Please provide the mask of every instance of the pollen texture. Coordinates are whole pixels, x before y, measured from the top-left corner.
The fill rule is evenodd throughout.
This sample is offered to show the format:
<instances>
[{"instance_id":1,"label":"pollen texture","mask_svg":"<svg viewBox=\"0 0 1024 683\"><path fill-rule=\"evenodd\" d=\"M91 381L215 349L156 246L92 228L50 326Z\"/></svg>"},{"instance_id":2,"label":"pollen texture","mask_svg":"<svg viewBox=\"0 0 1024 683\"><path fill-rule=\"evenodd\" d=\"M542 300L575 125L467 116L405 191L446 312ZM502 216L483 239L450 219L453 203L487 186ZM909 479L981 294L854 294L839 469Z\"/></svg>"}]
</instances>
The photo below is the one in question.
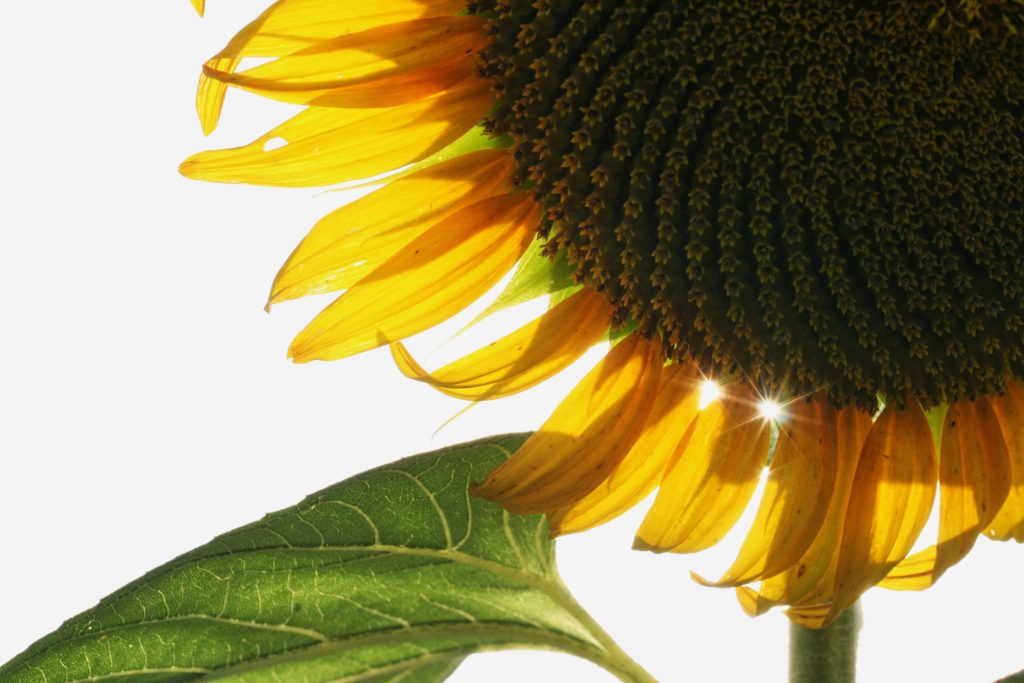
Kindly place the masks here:
<instances>
[{"instance_id":1,"label":"pollen texture","mask_svg":"<svg viewBox=\"0 0 1024 683\"><path fill-rule=\"evenodd\" d=\"M1006 380L1024 378L1024 43L1019 32L1024 6L1016 2L945 3L940 0L869 1L647 0L553 0L498 2L475 2L469 10L489 17L491 36L480 65L498 97L488 129L513 140L519 187L534 193L546 211L539 229L551 253L564 252L577 267L577 278L603 292L620 316L662 343L668 357L696 359L705 369L791 392L826 390L837 404L874 405L878 392L891 401L920 400L925 406L1001 390Z\"/></svg>"}]
</instances>

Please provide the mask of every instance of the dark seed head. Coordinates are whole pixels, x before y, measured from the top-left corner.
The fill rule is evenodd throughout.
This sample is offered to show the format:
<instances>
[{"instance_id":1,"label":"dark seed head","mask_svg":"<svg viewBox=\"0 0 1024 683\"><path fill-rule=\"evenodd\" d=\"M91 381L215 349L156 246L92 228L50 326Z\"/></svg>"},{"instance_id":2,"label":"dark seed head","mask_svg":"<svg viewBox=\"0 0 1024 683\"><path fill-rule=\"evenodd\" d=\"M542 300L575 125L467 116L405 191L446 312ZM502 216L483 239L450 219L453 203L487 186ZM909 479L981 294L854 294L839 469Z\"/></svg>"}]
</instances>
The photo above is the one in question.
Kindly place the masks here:
<instances>
[{"instance_id":1,"label":"dark seed head","mask_svg":"<svg viewBox=\"0 0 1024 683\"><path fill-rule=\"evenodd\" d=\"M498 103L488 121L491 132L513 137L520 186L535 193L547 212L539 229L552 253L565 251L581 279L604 292L623 320L632 319L674 359L692 357L714 373L740 375L761 386L795 393L826 389L837 404L873 405L879 391L890 401L918 400L927 405L999 391L1008 378L1024 379L1024 41L1024 6L1016 2L941 0L540 0L529 2L484 0L472 8L491 17L492 38L481 68L494 85Z\"/></svg>"}]
</instances>

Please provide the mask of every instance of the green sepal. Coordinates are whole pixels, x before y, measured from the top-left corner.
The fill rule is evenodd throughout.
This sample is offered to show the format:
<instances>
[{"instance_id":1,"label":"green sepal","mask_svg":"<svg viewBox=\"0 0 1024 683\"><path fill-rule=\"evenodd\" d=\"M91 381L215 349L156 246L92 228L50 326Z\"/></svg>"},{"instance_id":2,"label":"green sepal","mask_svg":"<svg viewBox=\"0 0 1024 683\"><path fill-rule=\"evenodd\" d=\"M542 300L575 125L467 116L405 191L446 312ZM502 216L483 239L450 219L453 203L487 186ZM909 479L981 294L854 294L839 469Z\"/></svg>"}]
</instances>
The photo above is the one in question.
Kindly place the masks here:
<instances>
[{"instance_id":1,"label":"green sepal","mask_svg":"<svg viewBox=\"0 0 1024 683\"><path fill-rule=\"evenodd\" d=\"M435 164L455 158L459 156L486 149L501 149L509 147L512 143L510 138L505 136L494 137L487 133L483 126L477 125L450 144L434 154L403 169L402 174L407 174Z\"/></svg>"},{"instance_id":2,"label":"green sepal","mask_svg":"<svg viewBox=\"0 0 1024 683\"><path fill-rule=\"evenodd\" d=\"M934 445L937 451L941 448L941 442L943 431L944 422L949 406L944 404L933 407L924 412L931 431Z\"/></svg>"},{"instance_id":3,"label":"green sepal","mask_svg":"<svg viewBox=\"0 0 1024 683\"><path fill-rule=\"evenodd\" d=\"M576 267L568 263L564 253L558 254L554 260L543 254L544 240L538 238L533 241L520 259L512 276L497 298L466 327L471 326L495 313L546 295L551 295L550 306L556 305L581 289L581 285L576 284L573 277Z\"/></svg>"}]
</instances>

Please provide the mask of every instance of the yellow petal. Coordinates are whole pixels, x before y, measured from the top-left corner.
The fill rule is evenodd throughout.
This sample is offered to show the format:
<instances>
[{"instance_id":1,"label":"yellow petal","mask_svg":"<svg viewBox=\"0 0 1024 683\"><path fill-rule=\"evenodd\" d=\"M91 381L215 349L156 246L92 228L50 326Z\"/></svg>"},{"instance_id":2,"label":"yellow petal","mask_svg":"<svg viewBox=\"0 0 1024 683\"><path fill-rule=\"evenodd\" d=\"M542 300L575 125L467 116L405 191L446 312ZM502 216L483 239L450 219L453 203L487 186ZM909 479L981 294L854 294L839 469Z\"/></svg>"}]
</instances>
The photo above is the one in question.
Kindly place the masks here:
<instances>
[{"instance_id":1,"label":"yellow petal","mask_svg":"<svg viewBox=\"0 0 1024 683\"><path fill-rule=\"evenodd\" d=\"M741 586L736 588L736 595L742 609L749 616L754 617L759 616L768 610L772 605L765 606L758 592L751 588L746 586Z\"/></svg>"},{"instance_id":2,"label":"yellow petal","mask_svg":"<svg viewBox=\"0 0 1024 683\"><path fill-rule=\"evenodd\" d=\"M491 105L492 98L484 81L473 77L442 93L410 104L384 109L343 109L311 107L244 147L202 152L186 159L179 171L187 177L200 180L291 187L326 185L374 176L423 159L452 143L479 121Z\"/></svg>"},{"instance_id":3,"label":"yellow petal","mask_svg":"<svg viewBox=\"0 0 1024 683\"><path fill-rule=\"evenodd\" d=\"M831 606L822 618L821 625L828 623L849 606L866 590L880 581L910 550L927 520L934 502L937 472L934 446L926 417L917 402L902 410L891 404L887 405L869 432L859 459L844 523Z\"/></svg>"},{"instance_id":4,"label":"yellow petal","mask_svg":"<svg viewBox=\"0 0 1024 683\"><path fill-rule=\"evenodd\" d=\"M432 373L427 373L400 342L392 345L393 357L401 372L409 378L427 383L442 393L460 399L478 401L500 398L523 391L555 375L580 357L607 333L613 311L602 295L591 288L585 287L568 299L550 309L543 315L512 333Z\"/></svg>"},{"instance_id":5,"label":"yellow petal","mask_svg":"<svg viewBox=\"0 0 1024 683\"><path fill-rule=\"evenodd\" d=\"M389 107L413 101L447 89L478 70L477 53L488 42L482 18L466 16L448 16L392 24L326 40L239 73L208 63L204 68L204 74L212 79L268 97L294 103L336 107Z\"/></svg>"},{"instance_id":6,"label":"yellow petal","mask_svg":"<svg viewBox=\"0 0 1024 683\"><path fill-rule=\"evenodd\" d=\"M387 344L427 329L454 315L493 287L525 251L539 220L532 197L524 193L492 197L476 203L450 216L421 235L348 290L314 319L293 341L289 353L297 362L338 359Z\"/></svg>"},{"instance_id":7,"label":"yellow petal","mask_svg":"<svg viewBox=\"0 0 1024 683\"><path fill-rule=\"evenodd\" d=\"M657 486L674 454L686 443L684 439L698 410L702 380L701 374L694 363L670 365L662 371L658 394L642 433L628 453L605 480L581 500L550 515L551 533L558 535L582 531L602 524L616 517L640 502Z\"/></svg>"},{"instance_id":8,"label":"yellow petal","mask_svg":"<svg viewBox=\"0 0 1024 683\"><path fill-rule=\"evenodd\" d=\"M502 150L482 150L432 165L413 174L389 182L383 187L331 213L319 221L282 266L273 284L269 304L309 295L348 288L429 228L467 206L510 189L509 174L512 168L512 155Z\"/></svg>"},{"instance_id":9,"label":"yellow petal","mask_svg":"<svg viewBox=\"0 0 1024 683\"><path fill-rule=\"evenodd\" d=\"M904 590L919 590L929 587L950 567L967 555L981 532L989 526L1006 499L1010 489L1009 459L998 419L989 399L983 396L971 401L961 401L950 405L944 422L939 463L940 505L938 544L913 555L897 566L881 584L885 588Z\"/></svg>"},{"instance_id":10,"label":"yellow petal","mask_svg":"<svg viewBox=\"0 0 1024 683\"><path fill-rule=\"evenodd\" d=\"M530 513L554 511L581 499L609 475L627 453L640 434L654 401L662 363L658 345L633 334L618 344L571 392L539 430L528 439L515 455L496 469L473 490L474 494L499 502L512 513Z\"/></svg>"},{"instance_id":11,"label":"yellow petal","mask_svg":"<svg viewBox=\"0 0 1024 683\"><path fill-rule=\"evenodd\" d=\"M452 16L464 9L465 0L375 0L371 2L347 2L343 4L312 0L278 0L253 21L235 35L217 56L234 58L249 57L274 57L291 53L321 42L387 25L428 18Z\"/></svg>"},{"instance_id":12,"label":"yellow petal","mask_svg":"<svg viewBox=\"0 0 1024 683\"><path fill-rule=\"evenodd\" d=\"M809 628L822 628L832 621L839 613L833 614L831 605L827 603L823 604L795 607L787 610L786 614L793 623Z\"/></svg>"},{"instance_id":13,"label":"yellow petal","mask_svg":"<svg viewBox=\"0 0 1024 683\"><path fill-rule=\"evenodd\" d=\"M1009 456L1012 483L1010 493L986 532L992 538L998 540L1007 540L1011 538L1018 542L1024 542L1024 385L1015 382L1009 386L1005 395L990 399L997 415Z\"/></svg>"},{"instance_id":14,"label":"yellow petal","mask_svg":"<svg viewBox=\"0 0 1024 683\"><path fill-rule=\"evenodd\" d=\"M637 533L635 548L658 551L695 552L709 547L721 540L741 515L757 486L760 473L765 465L770 435L766 421L759 416L756 397L745 387L728 387L725 395L699 412L691 428L693 432L681 454L669 465L656 498Z\"/></svg>"},{"instance_id":15,"label":"yellow petal","mask_svg":"<svg viewBox=\"0 0 1024 683\"><path fill-rule=\"evenodd\" d=\"M777 604L817 604L830 598L835 573L845 517L859 457L872 423L872 415L851 405L838 410L835 415L836 433L836 452L828 455L836 459L837 471L828 511L813 542L796 564L784 572L763 581L757 591L743 587L737 588L742 606L753 615L761 614Z\"/></svg>"},{"instance_id":16,"label":"yellow petal","mask_svg":"<svg viewBox=\"0 0 1024 683\"><path fill-rule=\"evenodd\" d=\"M191 0L191 4L200 16L203 16L205 8L205 0Z\"/></svg>"},{"instance_id":17,"label":"yellow petal","mask_svg":"<svg viewBox=\"0 0 1024 683\"><path fill-rule=\"evenodd\" d=\"M796 565L815 538L825 519L837 478L838 460L836 456L838 449L837 411L824 393L794 401L786 406L787 416L782 423L767 482L756 517L734 563L714 586L736 586L776 575Z\"/></svg>"},{"instance_id":18,"label":"yellow petal","mask_svg":"<svg viewBox=\"0 0 1024 683\"><path fill-rule=\"evenodd\" d=\"M237 67L241 60L236 58L224 57L215 57L205 63L198 83L196 97L196 109L204 135L209 135L215 130L223 109L223 105L227 89L227 85L206 75L206 69L210 68L227 72L233 71Z\"/></svg>"},{"instance_id":19,"label":"yellow petal","mask_svg":"<svg viewBox=\"0 0 1024 683\"><path fill-rule=\"evenodd\" d=\"M344 7L321 0L279 0L255 20L240 31L219 54L206 62L206 66L217 71L231 73L245 57L275 57L291 53L323 41L393 23L405 22L419 18L450 16L464 8L464 0L381 0L370 3L345 3ZM205 133L209 134L216 127L226 90L225 84L215 81L204 74L201 78L197 96L197 108Z\"/></svg>"}]
</instances>

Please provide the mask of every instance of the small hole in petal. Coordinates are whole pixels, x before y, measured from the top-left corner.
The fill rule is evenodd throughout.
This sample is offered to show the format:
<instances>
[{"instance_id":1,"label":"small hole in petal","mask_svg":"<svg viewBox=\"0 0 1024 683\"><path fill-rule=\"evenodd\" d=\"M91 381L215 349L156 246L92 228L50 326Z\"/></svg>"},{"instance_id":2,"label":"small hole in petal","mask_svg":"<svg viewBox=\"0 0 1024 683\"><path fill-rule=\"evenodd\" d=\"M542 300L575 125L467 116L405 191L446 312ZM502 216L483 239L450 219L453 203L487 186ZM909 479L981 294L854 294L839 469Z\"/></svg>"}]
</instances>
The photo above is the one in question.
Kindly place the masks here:
<instances>
[{"instance_id":1,"label":"small hole in petal","mask_svg":"<svg viewBox=\"0 0 1024 683\"><path fill-rule=\"evenodd\" d=\"M277 60L277 57L252 57L248 56L243 58L233 71L240 72L258 67Z\"/></svg>"},{"instance_id":2,"label":"small hole in petal","mask_svg":"<svg viewBox=\"0 0 1024 683\"><path fill-rule=\"evenodd\" d=\"M267 152L282 148L288 144L288 141L280 137L274 137L265 141L262 151Z\"/></svg>"}]
</instances>

